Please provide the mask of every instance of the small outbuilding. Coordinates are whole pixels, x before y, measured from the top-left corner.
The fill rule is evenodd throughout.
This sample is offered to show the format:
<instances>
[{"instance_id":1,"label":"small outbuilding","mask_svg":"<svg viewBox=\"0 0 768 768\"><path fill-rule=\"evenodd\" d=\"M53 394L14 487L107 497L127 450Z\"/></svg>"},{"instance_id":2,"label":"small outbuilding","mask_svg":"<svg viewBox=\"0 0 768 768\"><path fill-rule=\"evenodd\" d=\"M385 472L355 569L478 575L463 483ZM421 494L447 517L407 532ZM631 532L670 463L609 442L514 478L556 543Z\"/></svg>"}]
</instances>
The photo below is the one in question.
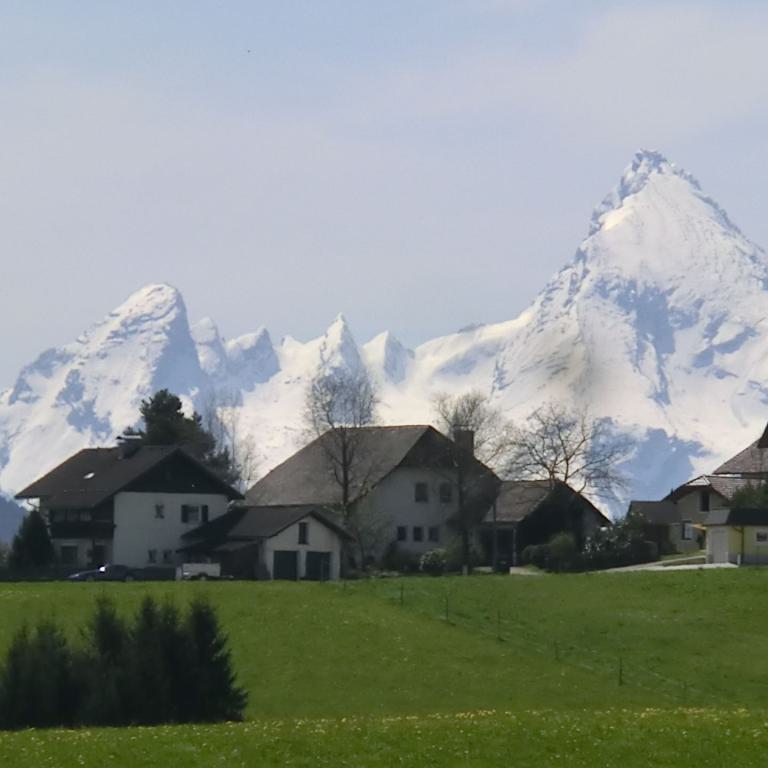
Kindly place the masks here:
<instances>
[{"instance_id":1,"label":"small outbuilding","mask_svg":"<svg viewBox=\"0 0 768 768\"><path fill-rule=\"evenodd\" d=\"M292 506L237 506L218 518L185 534L183 538L185 545L179 550L186 562L220 562L223 575L239 578L332 581L339 578L343 542L352 539L344 528L334 520L332 514L316 506L296 505Z\"/></svg>"}]
</instances>

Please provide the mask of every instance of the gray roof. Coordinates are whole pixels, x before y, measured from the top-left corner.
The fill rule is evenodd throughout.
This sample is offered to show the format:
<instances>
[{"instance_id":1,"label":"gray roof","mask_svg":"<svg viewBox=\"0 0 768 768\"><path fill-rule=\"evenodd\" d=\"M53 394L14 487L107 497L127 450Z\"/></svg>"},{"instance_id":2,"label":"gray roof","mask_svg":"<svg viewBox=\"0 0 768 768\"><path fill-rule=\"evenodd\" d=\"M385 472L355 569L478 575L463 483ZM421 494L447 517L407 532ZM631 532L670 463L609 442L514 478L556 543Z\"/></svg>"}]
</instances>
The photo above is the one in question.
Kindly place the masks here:
<instances>
[{"instance_id":1,"label":"gray roof","mask_svg":"<svg viewBox=\"0 0 768 768\"><path fill-rule=\"evenodd\" d=\"M292 505L290 506L236 506L223 515L184 534L182 538L189 543L184 549L202 549L231 550L237 542L245 543L274 536L295 523L309 516L314 518L343 538L350 539L350 534L335 520L333 514L312 505Z\"/></svg>"},{"instance_id":2,"label":"gray roof","mask_svg":"<svg viewBox=\"0 0 768 768\"><path fill-rule=\"evenodd\" d=\"M740 526L764 526L768 527L768 510L756 508L745 508L741 509L730 509L713 510L706 519L704 525L707 526L719 525Z\"/></svg>"},{"instance_id":3,"label":"gray roof","mask_svg":"<svg viewBox=\"0 0 768 768\"><path fill-rule=\"evenodd\" d=\"M681 522L681 516L678 507L674 502L668 500L656 501L634 500L630 502L629 511L629 515L636 515L642 517L647 523L655 525L669 525L676 524Z\"/></svg>"},{"instance_id":4,"label":"gray roof","mask_svg":"<svg viewBox=\"0 0 768 768\"><path fill-rule=\"evenodd\" d=\"M121 447L83 449L19 492L15 498L39 498L44 500L47 507L52 508L87 509L94 508L153 468L177 454L182 456L221 487L221 491L231 499L242 498L241 494L229 486L213 472L179 446L159 446L141 445L129 456L124 458Z\"/></svg>"},{"instance_id":5,"label":"gray roof","mask_svg":"<svg viewBox=\"0 0 768 768\"><path fill-rule=\"evenodd\" d=\"M448 461L457 451L455 443L430 426L420 425L349 428L349 432L354 434L354 443L357 458L352 463L353 474L350 485L350 495L352 501L366 493L399 466L405 463L415 466ZM333 435L328 432L303 448L271 471L246 493L247 501L257 505L308 505L332 507L341 503L341 485L335 476L333 463L328 454L334 450ZM487 468L477 462L487 473Z\"/></svg>"},{"instance_id":6,"label":"gray roof","mask_svg":"<svg viewBox=\"0 0 768 768\"><path fill-rule=\"evenodd\" d=\"M558 481L553 483L548 480L507 480L501 482L495 504L496 509L495 514L496 523L518 523L535 511L537 507L548 499L554 494L564 492L572 497L576 496L585 504L592 508L596 514L605 519L606 524L611 522L588 499L565 483ZM484 523L493 523L494 514L493 507L485 514Z\"/></svg>"},{"instance_id":7,"label":"gray roof","mask_svg":"<svg viewBox=\"0 0 768 768\"><path fill-rule=\"evenodd\" d=\"M722 475L702 475L673 490L665 499L675 501L695 491L710 490L716 492L729 502L737 491L749 485L751 479L742 477Z\"/></svg>"},{"instance_id":8,"label":"gray roof","mask_svg":"<svg viewBox=\"0 0 768 768\"><path fill-rule=\"evenodd\" d=\"M517 523L529 515L550 493L552 489L549 480L520 480L512 481L508 480L501 482L496 500L496 522ZM493 521L493 509L486 514L485 522Z\"/></svg>"}]
</instances>

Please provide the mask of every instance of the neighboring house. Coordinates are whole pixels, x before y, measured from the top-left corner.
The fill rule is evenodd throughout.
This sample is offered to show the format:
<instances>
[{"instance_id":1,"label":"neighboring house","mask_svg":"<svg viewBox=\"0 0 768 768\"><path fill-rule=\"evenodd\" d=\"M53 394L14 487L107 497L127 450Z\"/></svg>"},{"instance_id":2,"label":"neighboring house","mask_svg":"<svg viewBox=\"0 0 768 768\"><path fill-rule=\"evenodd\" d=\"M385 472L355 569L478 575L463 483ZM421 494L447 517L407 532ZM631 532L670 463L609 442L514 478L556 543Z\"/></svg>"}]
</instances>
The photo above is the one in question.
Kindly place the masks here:
<instances>
[{"instance_id":1,"label":"neighboring house","mask_svg":"<svg viewBox=\"0 0 768 768\"><path fill-rule=\"evenodd\" d=\"M78 567L106 563L119 563L133 567L172 566L180 561L176 551L181 545L184 533L225 513L231 500L243 498L240 494L179 446L145 446L134 440L126 440L118 447L83 449L17 494L16 499L38 499L40 509L47 521L57 557L61 564Z\"/></svg>"},{"instance_id":2,"label":"neighboring house","mask_svg":"<svg viewBox=\"0 0 768 768\"><path fill-rule=\"evenodd\" d=\"M703 522L708 512L702 512L697 509L686 511L692 500L694 508L702 505L701 496L696 497L693 493L687 505L679 505L669 498L659 501L631 501L628 514L642 523L645 539L656 544L661 554L693 552L700 550L703 546L704 534ZM685 512L686 518L682 518Z\"/></svg>"},{"instance_id":3,"label":"neighboring house","mask_svg":"<svg viewBox=\"0 0 768 768\"><path fill-rule=\"evenodd\" d=\"M236 506L225 514L198 528L184 534L184 561L214 560L221 563L222 574L242 578L334 580L339 578L343 540L349 540L349 534L325 513L311 506L269 507Z\"/></svg>"},{"instance_id":4,"label":"neighboring house","mask_svg":"<svg viewBox=\"0 0 768 768\"><path fill-rule=\"evenodd\" d=\"M768 481L768 426L757 440L715 469L713 473L697 477L676 488L662 502L632 502L630 508L642 513L649 524L666 522L670 545L681 552L694 550L706 545L707 562L768 563L768 511L752 509L731 509L733 497L739 490Z\"/></svg>"},{"instance_id":5,"label":"neighboring house","mask_svg":"<svg viewBox=\"0 0 768 768\"><path fill-rule=\"evenodd\" d=\"M458 513L460 488L493 496L498 481L495 475L472 455L472 435L468 432L459 433L455 442L428 425L355 428L355 459L351 466L350 509L358 519L364 521L372 541L371 556L378 558L393 546L402 552L415 555L446 545L455 535L454 521ZM271 471L247 492L246 499L253 506L303 506L338 514L342 504L342 486L338 479L338 469L330 458L332 434L326 432Z\"/></svg>"},{"instance_id":6,"label":"neighboring house","mask_svg":"<svg viewBox=\"0 0 768 768\"><path fill-rule=\"evenodd\" d=\"M481 525L480 538L483 549L488 561L492 560L495 540L497 562L512 565L517 563L519 554L528 546L547 542L554 535L565 530L573 534L579 547L583 546L584 541L600 528L611 524L610 520L584 496L562 481L536 480L512 480L502 482L495 503L488 511Z\"/></svg>"}]
</instances>

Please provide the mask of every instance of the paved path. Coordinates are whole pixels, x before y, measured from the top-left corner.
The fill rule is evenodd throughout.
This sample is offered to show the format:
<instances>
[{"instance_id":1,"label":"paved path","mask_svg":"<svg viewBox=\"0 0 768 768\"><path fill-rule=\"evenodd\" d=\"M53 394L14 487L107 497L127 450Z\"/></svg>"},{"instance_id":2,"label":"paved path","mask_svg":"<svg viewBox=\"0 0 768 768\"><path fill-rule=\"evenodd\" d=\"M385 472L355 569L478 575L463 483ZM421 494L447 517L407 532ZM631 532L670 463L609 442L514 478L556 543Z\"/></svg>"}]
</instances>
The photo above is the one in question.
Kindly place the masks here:
<instances>
[{"instance_id":1,"label":"paved path","mask_svg":"<svg viewBox=\"0 0 768 768\"><path fill-rule=\"evenodd\" d=\"M663 565L659 562L655 562L609 569L600 572L607 573L614 573L640 571L654 571L675 572L685 570L704 570L730 568L737 568L737 565L730 563L705 563L674 565Z\"/></svg>"}]
</instances>

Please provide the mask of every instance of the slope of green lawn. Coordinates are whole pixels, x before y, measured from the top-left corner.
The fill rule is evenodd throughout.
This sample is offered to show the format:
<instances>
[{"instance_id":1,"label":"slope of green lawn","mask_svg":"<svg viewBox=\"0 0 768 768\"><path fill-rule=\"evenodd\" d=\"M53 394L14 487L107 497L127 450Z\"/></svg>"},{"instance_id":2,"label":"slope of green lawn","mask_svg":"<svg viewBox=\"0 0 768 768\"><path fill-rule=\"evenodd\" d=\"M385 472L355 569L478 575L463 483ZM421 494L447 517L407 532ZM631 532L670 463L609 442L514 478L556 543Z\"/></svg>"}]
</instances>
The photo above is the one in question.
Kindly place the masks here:
<instances>
[{"instance_id":1,"label":"slope of green lawn","mask_svg":"<svg viewBox=\"0 0 768 768\"><path fill-rule=\"evenodd\" d=\"M41 765L60 750L75 752L87 743L83 765L110 764L111 755L133 754L129 764L209 765L219 761L232 765L253 764L257 754L265 765L372 765L410 764L415 765L503 765L509 756L553 766L567 753L569 765L647 765L650 754L654 765L763 765L751 757L765 749L768 700L768 570L736 570L546 576L531 578L489 576L368 580L343 584L245 583L5 584L0 587L0 654L21 622L54 615L76 636L100 593L111 595L126 614L134 610L145 593L182 602L201 592L212 598L228 633L239 681L250 691L246 724L203 727L0 734L0 765Z\"/></svg>"}]
</instances>

